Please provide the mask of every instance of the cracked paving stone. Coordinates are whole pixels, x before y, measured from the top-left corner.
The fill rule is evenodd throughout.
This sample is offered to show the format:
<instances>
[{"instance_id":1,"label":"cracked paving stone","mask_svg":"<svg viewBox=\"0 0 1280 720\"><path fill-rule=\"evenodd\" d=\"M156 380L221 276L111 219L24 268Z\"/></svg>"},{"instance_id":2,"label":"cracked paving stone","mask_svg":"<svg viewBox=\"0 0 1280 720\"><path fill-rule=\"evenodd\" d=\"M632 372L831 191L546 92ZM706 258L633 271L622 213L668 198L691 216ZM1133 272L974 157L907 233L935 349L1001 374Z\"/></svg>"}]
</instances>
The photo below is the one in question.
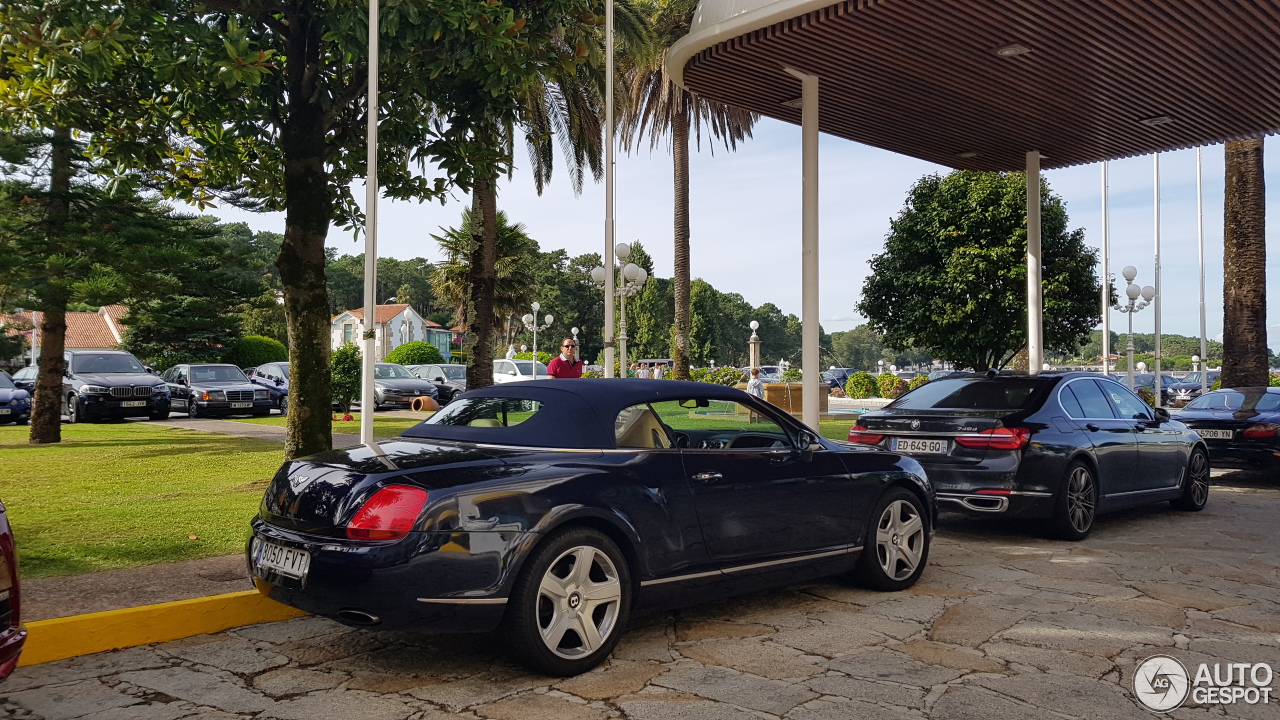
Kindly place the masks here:
<instances>
[{"instance_id":1,"label":"cracked paving stone","mask_svg":"<svg viewBox=\"0 0 1280 720\"><path fill-rule=\"evenodd\" d=\"M828 675L808 680L805 685L821 695L842 697L876 703L883 703L906 707L922 708L926 694L922 689L897 684L874 682L865 679L834 675Z\"/></svg>"},{"instance_id":2,"label":"cracked paving stone","mask_svg":"<svg viewBox=\"0 0 1280 720\"><path fill-rule=\"evenodd\" d=\"M1130 696L1129 691L1116 682L1060 675L1026 673L1002 678L979 677L972 680L973 684L1035 706L1045 711L1055 711L1086 718L1105 718L1109 720L1151 720L1152 714L1138 705Z\"/></svg>"},{"instance_id":3,"label":"cracked paving stone","mask_svg":"<svg viewBox=\"0 0 1280 720\"><path fill-rule=\"evenodd\" d=\"M960 603L947 608L941 617L934 622L928 633L928 638L933 641L976 647L988 641L992 636L1011 627L1025 617L1027 613L967 603Z\"/></svg>"},{"instance_id":4,"label":"cracked paving stone","mask_svg":"<svg viewBox=\"0 0 1280 720\"><path fill-rule=\"evenodd\" d=\"M259 712L270 707L274 701L229 681L185 667L168 668L127 673L120 675L119 679L136 686L156 691L173 698L234 713L245 712Z\"/></svg>"},{"instance_id":5,"label":"cracked paving stone","mask_svg":"<svg viewBox=\"0 0 1280 720\"><path fill-rule=\"evenodd\" d=\"M232 632L241 637L276 644L284 644L342 633L352 633L351 628L326 618L315 616L307 616L286 621L260 624L237 629Z\"/></svg>"},{"instance_id":6,"label":"cracked paving stone","mask_svg":"<svg viewBox=\"0 0 1280 720\"><path fill-rule=\"evenodd\" d=\"M404 720L419 711L399 700L359 691L336 691L319 693L281 701L259 716L259 720L366 720Z\"/></svg>"},{"instance_id":7,"label":"cracked paving stone","mask_svg":"<svg viewBox=\"0 0 1280 720\"><path fill-rule=\"evenodd\" d=\"M986 657L976 650L926 641L912 641L890 647L894 650L931 665L938 665L954 669L972 672L995 673L1007 672L1003 664L995 660Z\"/></svg>"},{"instance_id":8,"label":"cracked paving stone","mask_svg":"<svg viewBox=\"0 0 1280 720\"><path fill-rule=\"evenodd\" d=\"M494 720L602 720L608 716L606 709L558 697L542 694L524 694L475 707L474 711L477 715Z\"/></svg>"},{"instance_id":9,"label":"cracked paving stone","mask_svg":"<svg viewBox=\"0 0 1280 720\"><path fill-rule=\"evenodd\" d=\"M259 647L251 641L231 636L225 639L189 647L170 648L163 645L159 646L162 651L191 662L210 666L243 675L253 675L275 667L283 666L289 662L288 658L278 653Z\"/></svg>"},{"instance_id":10,"label":"cracked paving stone","mask_svg":"<svg viewBox=\"0 0 1280 720\"><path fill-rule=\"evenodd\" d=\"M83 716L77 720L176 720L189 717L195 712L191 707L184 704L176 703L153 703L145 705L134 705L109 709Z\"/></svg>"},{"instance_id":11,"label":"cracked paving stone","mask_svg":"<svg viewBox=\"0 0 1280 720\"><path fill-rule=\"evenodd\" d=\"M1023 621L995 636L994 640L1079 652L1092 655L1111 657L1131 646L1142 645L1169 647L1174 645L1172 629L1154 628L1124 621L1077 614L1057 613Z\"/></svg>"},{"instance_id":12,"label":"cracked paving stone","mask_svg":"<svg viewBox=\"0 0 1280 720\"><path fill-rule=\"evenodd\" d=\"M932 666L902 654L882 648L870 648L826 662L828 668L856 677L893 682L922 687L927 687L948 682L959 677L965 673L949 668Z\"/></svg>"},{"instance_id":13,"label":"cracked paving stone","mask_svg":"<svg viewBox=\"0 0 1280 720\"><path fill-rule=\"evenodd\" d=\"M1111 598L1120 599L1136 597L1142 593L1124 586L1079 580L1044 577L1037 577L1032 580L1022 581L1022 585L1079 596L1089 596L1099 598Z\"/></svg>"},{"instance_id":14,"label":"cracked paving stone","mask_svg":"<svg viewBox=\"0 0 1280 720\"><path fill-rule=\"evenodd\" d=\"M1264 632L1255 628L1215 619L1211 617L1192 619L1185 633L1198 639L1215 640L1222 640L1264 645L1272 642L1276 634Z\"/></svg>"},{"instance_id":15,"label":"cracked paving stone","mask_svg":"<svg viewBox=\"0 0 1280 720\"><path fill-rule=\"evenodd\" d=\"M667 672L667 668L652 662L640 662L615 660L606 665L569 679L555 685L556 689L588 700L604 700L637 692L642 689L660 674Z\"/></svg>"},{"instance_id":16,"label":"cracked paving stone","mask_svg":"<svg viewBox=\"0 0 1280 720\"><path fill-rule=\"evenodd\" d=\"M1270 633L1280 633L1280 604L1262 601L1256 601L1252 604L1229 608L1212 613L1214 618L1252 627ZM1280 597L1280 591L1275 594Z\"/></svg>"},{"instance_id":17,"label":"cracked paving stone","mask_svg":"<svg viewBox=\"0 0 1280 720\"><path fill-rule=\"evenodd\" d=\"M105 652L59 661L32 666L19 667L3 682L3 692L10 693L47 685L62 684L79 680L105 677L124 672L170 666L171 661L149 648L139 647L116 651Z\"/></svg>"},{"instance_id":18,"label":"cracked paving stone","mask_svg":"<svg viewBox=\"0 0 1280 720\"><path fill-rule=\"evenodd\" d=\"M314 691L332 689L348 680L345 674L334 672L326 672L293 668L279 668L254 677L251 683L255 689L277 698L290 695L297 695Z\"/></svg>"},{"instance_id":19,"label":"cracked paving stone","mask_svg":"<svg viewBox=\"0 0 1280 720\"><path fill-rule=\"evenodd\" d=\"M713 665L732 668L738 671L778 680L793 678L806 678L825 672L816 658L808 657L793 648L757 639L732 639L728 640L711 640L678 648L682 655L706 665Z\"/></svg>"},{"instance_id":20,"label":"cracked paving stone","mask_svg":"<svg viewBox=\"0 0 1280 720\"><path fill-rule=\"evenodd\" d=\"M630 720L761 720L759 715L729 704L706 699L656 694L657 695L634 695L618 699L616 704Z\"/></svg>"},{"instance_id":21,"label":"cracked paving stone","mask_svg":"<svg viewBox=\"0 0 1280 720\"><path fill-rule=\"evenodd\" d=\"M670 624L666 622L631 628L623 637L613 653L613 658L622 660L668 662L677 657L671 646Z\"/></svg>"},{"instance_id":22,"label":"cracked paving stone","mask_svg":"<svg viewBox=\"0 0 1280 720\"><path fill-rule=\"evenodd\" d=\"M1108 659L1061 650L1047 649L1011 643L989 643L981 648L990 656L1010 662L1033 667L1046 672L1079 675L1098 679L1114 669L1114 664Z\"/></svg>"},{"instance_id":23,"label":"cracked paving stone","mask_svg":"<svg viewBox=\"0 0 1280 720\"><path fill-rule=\"evenodd\" d=\"M491 672L462 679L421 686L408 690L407 694L419 699L443 706L454 712L476 705L492 702L533 688L551 684L548 679L523 674L518 671Z\"/></svg>"},{"instance_id":24,"label":"cracked paving stone","mask_svg":"<svg viewBox=\"0 0 1280 720\"><path fill-rule=\"evenodd\" d=\"M783 631L770 637L771 642L795 648L804 652L829 658L852 652L860 648L877 645L889 641L888 636L860 628L844 627L837 629L824 625L816 625L803 628Z\"/></svg>"},{"instance_id":25,"label":"cracked paving stone","mask_svg":"<svg viewBox=\"0 0 1280 720\"><path fill-rule=\"evenodd\" d=\"M141 704L143 700L108 687L96 679L87 679L64 685L41 687L7 694L7 700L18 705L47 720L72 720L98 711Z\"/></svg>"},{"instance_id":26,"label":"cracked paving stone","mask_svg":"<svg viewBox=\"0 0 1280 720\"><path fill-rule=\"evenodd\" d=\"M920 622L928 622L943 613L946 603L945 598L924 595L914 596L900 595L898 599L883 602L867 608L862 614L866 616L886 616L895 619Z\"/></svg>"},{"instance_id":27,"label":"cracked paving stone","mask_svg":"<svg viewBox=\"0 0 1280 720\"><path fill-rule=\"evenodd\" d=\"M855 718L859 720L906 720L919 717L897 709L889 708L858 700L851 699L843 702L818 700L796 709L787 715L788 720L850 720Z\"/></svg>"},{"instance_id":28,"label":"cracked paving stone","mask_svg":"<svg viewBox=\"0 0 1280 720\"><path fill-rule=\"evenodd\" d=\"M784 714L799 704L815 699L818 695L801 686L744 674L730 669L686 661L676 664L669 673L654 679L654 684L716 700L778 715Z\"/></svg>"},{"instance_id":29,"label":"cracked paving stone","mask_svg":"<svg viewBox=\"0 0 1280 720\"><path fill-rule=\"evenodd\" d=\"M275 651L284 655L294 662L301 666L317 665L382 649L389 643L389 639L380 637L376 633L353 631L339 635L311 638L276 646Z\"/></svg>"},{"instance_id":30,"label":"cracked paving stone","mask_svg":"<svg viewBox=\"0 0 1280 720\"><path fill-rule=\"evenodd\" d=\"M1185 628L1187 624L1186 609L1146 597L1135 597L1126 599L1101 599L1091 602L1081 609L1087 613L1104 617L1149 625L1157 625L1177 630Z\"/></svg>"},{"instance_id":31,"label":"cracked paving stone","mask_svg":"<svg viewBox=\"0 0 1280 720\"><path fill-rule=\"evenodd\" d=\"M1210 589L1183 583L1137 583L1133 587L1147 596L1177 606L1211 612L1250 603L1251 600L1222 594Z\"/></svg>"},{"instance_id":32,"label":"cracked paving stone","mask_svg":"<svg viewBox=\"0 0 1280 720\"><path fill-rule=\"evenodd\" d=\"M949 687L934 705L929 714L930 720L1027 720L1034 717L1048 717L1047 714L995 693L972 687Z\"/></svg>"},{"instance_id":33,"label":"cracked paving stone","mask_svg":"<svg viewBox=\"0 0 1280 720\"><path fill-rule=\"evenodd\" d=\"M822 624L831 633L858 632L872 632L900 640L904 640L925 630L926 624L861 612L825 611L812 616L813 620Z\"/></svg>"},{"instance_id":34,"label":"cracked paving stone","mask_svg":"<svg viewBox=\"0 0 1280 720\"><path fill-rule=\"evenodd\" d=\"M715 620L701 620L693 622L677 621L676 628L676 642L694 642L711 639L743 638L760 636L774 633L775 629L770 626L752 623L740 623Z\"/></svg>"}]
</instances>

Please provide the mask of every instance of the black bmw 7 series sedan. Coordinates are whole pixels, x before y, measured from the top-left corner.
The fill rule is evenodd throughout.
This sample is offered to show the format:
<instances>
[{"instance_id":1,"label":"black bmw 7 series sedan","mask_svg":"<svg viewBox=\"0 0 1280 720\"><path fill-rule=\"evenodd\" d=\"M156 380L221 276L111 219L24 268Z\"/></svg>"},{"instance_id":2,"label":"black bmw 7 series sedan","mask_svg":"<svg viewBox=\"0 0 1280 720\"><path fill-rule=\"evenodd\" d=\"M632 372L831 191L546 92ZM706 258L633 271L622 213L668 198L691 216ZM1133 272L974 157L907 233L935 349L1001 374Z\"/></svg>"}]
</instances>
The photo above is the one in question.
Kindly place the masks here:
<instances>
[{"instance_id":1,"label":"black bmw 7 series sedan","mask_svg":"<svg viewBox=\"0 0 1280 720\"><path fill-rule=\"evenodd\" d=\"M579 379L519 382L472 390L392 442L333 451L284 463L266 490L247 550L247 562L260 590L283 603L355 626L452 632L504 630L515 656L539 672L562 675L582 673L609 656L633 611L672 608L732 594L850 571L870 588L892 591L913 585L926 566L936 513L933 491L919 463L903 455L826 440L776 408L733 388L681 381Z\"/></svg>"},{"instance_id":2,"label":"black bmw 7 series sedan","mask_svg":"<svg viewBox=\"0 0 1280 720\"><path fill-rule=\"evenodd\" d=\"M1247 465L1270 469L1280 468L1280 387L1253 387L1212 391L1198 397L1176 415L1179 420L1196 431L1206 441L1210 457L1215 464Z\"/></svg>"},{"instance_id":3,"label":"black bmw 7 series sedan","mask_svg":"<svg viewBox=\"0 0 1280 720\"><path fill-rule=\"evenodd\" d=\"M924 466L943 506L972 515L998 515L1049 520L1053 534L1068 540L1081 540L1090 533L1096 514L1138 504L1169 500L1177 509L1199 511L1208 500L1209 455L1202 437L1162 409L1152 409L1118 381L1080 372L1035 376L986 373L944 378L925 384L876 412L864 414L848 434L851 442L878 446L914 457Z\"/></svg>"}]
</instances>

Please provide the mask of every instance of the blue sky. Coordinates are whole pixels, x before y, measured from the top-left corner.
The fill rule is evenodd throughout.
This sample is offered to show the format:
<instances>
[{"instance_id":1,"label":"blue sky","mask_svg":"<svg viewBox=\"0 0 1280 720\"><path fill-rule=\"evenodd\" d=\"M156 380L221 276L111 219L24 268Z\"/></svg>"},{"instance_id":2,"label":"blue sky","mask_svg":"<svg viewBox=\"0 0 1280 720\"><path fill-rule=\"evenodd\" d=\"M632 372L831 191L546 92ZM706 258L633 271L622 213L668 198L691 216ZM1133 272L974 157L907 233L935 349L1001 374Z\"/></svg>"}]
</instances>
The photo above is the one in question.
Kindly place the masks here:
<instances>
[{"instance_id":1,"label":"blue sky","mask_svg":"<svg viewBox=\"0 0 1280 720\"><path fill-rule=\"evenodd\" d=\"M734 153L705 145L691 156L692 273L725 292L738 292L754 305L770 302L799 316L801 303L800 211L800 128L765 118L752 137ZM900 211L910 185L923 175L947 168L825 135L821 136L820 296L822 321L826 331L848 330L861 321L853 312L871 256L881 251L890 219ZM1199 327L1196 216L1195 150L1161 155L1162 330L1167 333L1197 335ZM571 255L603 251L604 183L588 184L576 198L566 175L556 176L543 196L536 195L521 148L514 177L500 188L499 205L512 220L524 223L543 249L565 248ZM668 148L619 155L617 165L617 240L641 242L654 258L658 276L672 276L672 165ZM1153 284L1154 219L1152 157L1110 162L1111 269L1116 275L1128 263L1139 268L1138 284ZM444 205L381 201L378 254L392 257L442 259L431 233L457 223L468 198L460 194ZM1204 216L1207 328L1211 339L1222 333L1222 252L1223 151L1216 146L1204 149ZM1084 228L1089 245L1101 246L1101 170L1097 164L1045 172L1050 187L1065 200L1071 228ZM1280 253L1273 251L1268 257L1268 309L1272 348L1280 347ZM228 208L211 212L227 221L246 221L256 230L283 231L283 213L254 214ZM347 254L364 250L351 233L334 228L328 244ZM1153 332L1154 311L1150 308L1135 316L1135 332ZM1280 192L1272 190L1267 214L1280 219ZM1280 177L1273 161L1268 167L1267 185L1280 189ZM1112 312L1112 329L1123 330L1127 318ZM1269 226L1268 245L1277 231L1275 219ZM1278 152L1275 142L1268 140L1268 152Z\"/></svg>"}]
</instances>

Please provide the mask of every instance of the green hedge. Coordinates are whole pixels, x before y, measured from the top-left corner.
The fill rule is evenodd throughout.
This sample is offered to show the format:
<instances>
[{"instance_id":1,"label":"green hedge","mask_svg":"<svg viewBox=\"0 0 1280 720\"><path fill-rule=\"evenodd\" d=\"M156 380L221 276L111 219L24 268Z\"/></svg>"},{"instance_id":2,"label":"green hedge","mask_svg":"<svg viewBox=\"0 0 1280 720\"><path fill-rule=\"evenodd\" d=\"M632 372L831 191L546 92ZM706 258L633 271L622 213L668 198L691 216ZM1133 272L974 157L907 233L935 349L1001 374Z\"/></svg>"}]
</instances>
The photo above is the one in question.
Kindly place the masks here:
<instances>
[{"instance_id":1,"label":"green hedge","mask_svg":"<svg viewBox=\"0 0 1280 720\"><path fill-rule=\"evenodd\" d=\"M538 361L542 362L545 365L549 365L554 356L548 352L538 351ZM532 360L533 356L532 352L523 352L515 354L514 359L521 360Z\"/></svg>"},{"instance_id":2,"label":"green hedge","mask_svg":"<svg viewBox=\"0 0 1280 720\"><path fill-rule=\"evenodd\" d=\"M222 362L233 364L241 368L253 367L272 362L288 362L288 352L286 347L278 341L268 337L251 335L241 338L222 358Z\"/></svg>"},{"instance_id":3,"label":"green hedge","mask_svg":"<svg viewBox=\"0 0 1280 720\"><path fill-rule=\"evenodd\" d=\"M360 392L362 366L360 349L353 343L347 343L331 353L331 378L333 397L333 401L339 405L344 412L350 412L351 405ZM367 413L372 409L365 409Z\"/></svg>"},{"instance_id":4,"label":"green hedge","mask_svg":"<svg viewBox=\"0 0 1280 720\"><path fill-rule=\"evenodd\" d=\"M385 358L385 362L406 365L441 364L445 362L438 348L424 341L413 341L401 345L390 352Z\"/></svg>"}]
</instances>

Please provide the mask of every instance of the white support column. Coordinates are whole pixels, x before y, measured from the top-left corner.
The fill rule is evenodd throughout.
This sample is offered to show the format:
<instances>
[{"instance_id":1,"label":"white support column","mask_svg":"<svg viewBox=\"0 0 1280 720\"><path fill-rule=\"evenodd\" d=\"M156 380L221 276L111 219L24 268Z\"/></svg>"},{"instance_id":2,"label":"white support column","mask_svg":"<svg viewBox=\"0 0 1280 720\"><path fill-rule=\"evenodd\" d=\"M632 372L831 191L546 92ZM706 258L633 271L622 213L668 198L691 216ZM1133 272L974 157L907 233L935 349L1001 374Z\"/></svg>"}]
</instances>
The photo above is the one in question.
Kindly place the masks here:
<instances>
[{"instance_id":1,"label":"white support column","mask_svg":"<svg viewBox=\"0 0 1280 720\"><path fill-rule=\"evenodd\" d=\"M614 212L614 43L614 0L606 0L606 92L605 125L606 144L605 151L605 251L603 255L603 266L606 270L604 284L604 344L605 378L615 377L614 324L615 273L614 242L615 229ZM623 368L622 377L626 377L625 366L626 359L622 358Z\"/></svg>"},{"instance_id":2,"label":"white support column","mask_svg":"<svg viewBox=\"0 0 1280 720\"><path fill-rule=\"evenodd\" d=\"M1102 287L1101 294L1103 370L1104 374L1110 373L1109 360L1111 351L1110 338L1110 325L1109 321L1111 305L1109 278L1109 215L1108 198L1109 194L1108 161L1104 160L1102 164Z\"/></svg>"},{"instance_id":3,"label":"white support column","mask_svg":"<svg viewBox=\"0 0 1280 720\"><path fill-rule=\"evenodd\" d=\"M1162 347L1161 332L1161 272L1160 249L1160 210L1161 200L1160 185L1159 152L1153 154L1154 162L1153 166L1154 174L1154 271L1155 275L1154 286L1156 292L1154 302L1154 312L1155 316L1154 325L1155 340L1154 379L1154 402L1156 407L1162 406L1161 397Z\"/></svg>"},{"instance_id":4,"label":"white support column","mask_svg":"<svg viewBox=\"0 0 1280 720\"><path fill-rule=\"evenodd\" d=\"M360 437L363 444L374 447L374 410L375 387L376 311L377 212L379 192L377 174L378 86L379 42L378 34L379 16L379 0L371 0L369 4L369 28L368 42L369 50L367 112L367 164L365 218L364 326L361 389L361 410ZM291 412L295 406L290 403Z\"/></svg>"},{"instance_id":5,"label":"white support column","mask_svg":"<svg viewBox=\"0 0 1280 720\"><path fill-rule=\"evenodd\" d=\"M1041 245L1040 154L1033 150L1026 153L1027 223L1027 283L1028 329L1027 341L1029 374L1036 377L1041 371L1044 360L1043 339L1043 299Z\"/></svg>"},{"instance_id":6,"label":"white support column","mask_svg":"<svg viewBox=\"0 0 1280 720\"><path fill-rule=\"evenodd\" d=\"M787 68L786 72L800 80L802 87L802 177L802 362L803 384L802 397L803 409L802 414L803 422L816 432L819 428L822 383L819 353L819 224L819 77Z\"/></svg>"},{"instance_id":7,"label":"white support column","mask_svg":"<svg viewBox=\"0 0 1280 720\"><path fill-rule=\"evenodd\" d=\"M1208 390L1207 373L1207 344L1205 288L1204 241L1203 216L1202 150L1197 146L1197 200L1198 234L1199 288L1200 336L1200 366L1197 368L1200 372L1202 394Z\"/></svg>"}]
</instances>

